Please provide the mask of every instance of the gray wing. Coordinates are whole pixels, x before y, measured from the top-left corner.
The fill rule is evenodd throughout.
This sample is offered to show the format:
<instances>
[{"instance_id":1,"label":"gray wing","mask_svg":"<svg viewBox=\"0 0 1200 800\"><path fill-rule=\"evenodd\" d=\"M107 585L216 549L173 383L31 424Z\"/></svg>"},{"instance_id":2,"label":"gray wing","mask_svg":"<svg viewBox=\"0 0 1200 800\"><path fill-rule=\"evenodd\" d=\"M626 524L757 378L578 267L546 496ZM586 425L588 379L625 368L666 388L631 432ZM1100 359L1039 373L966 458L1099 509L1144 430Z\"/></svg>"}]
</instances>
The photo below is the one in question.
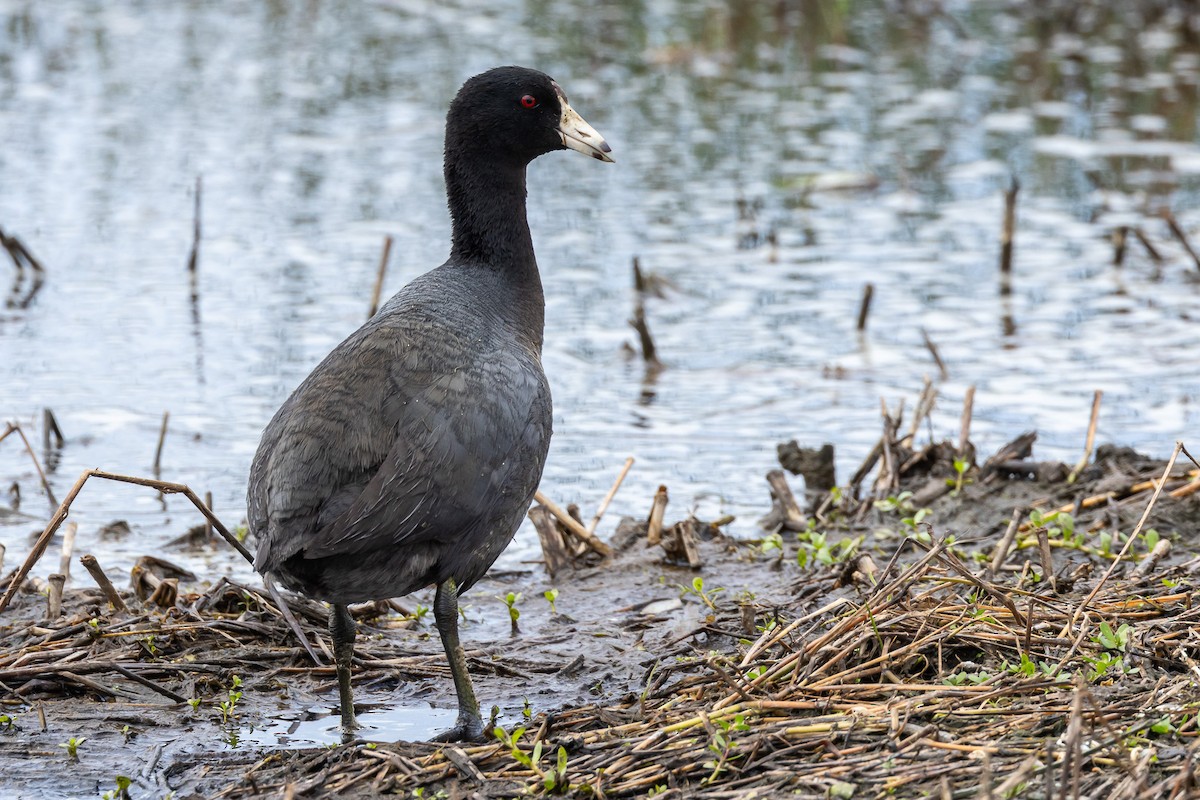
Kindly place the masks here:
<instances>
[{"instance_id":1,"label":"gray wing","mask_svg":"<svg viewBox=\"0 0 1200 800\"><path fill-rule=\"evenodd\" d=\"M249 492L250 524L259 537L256 567L266 573L297 553L308 560L426 542L448 543L495 518L498 508L528 500L537 485L550 436L549 393L535 353L504 348L465 347L458 330L446 328L432 348L427 329L419 349L406 346L412 337L401 327L384 334L367 326L338 347L292 395L269 425L252 468ZM467 351L477 353L473 360L461 361Z\"/></svg>"}]
</instances>

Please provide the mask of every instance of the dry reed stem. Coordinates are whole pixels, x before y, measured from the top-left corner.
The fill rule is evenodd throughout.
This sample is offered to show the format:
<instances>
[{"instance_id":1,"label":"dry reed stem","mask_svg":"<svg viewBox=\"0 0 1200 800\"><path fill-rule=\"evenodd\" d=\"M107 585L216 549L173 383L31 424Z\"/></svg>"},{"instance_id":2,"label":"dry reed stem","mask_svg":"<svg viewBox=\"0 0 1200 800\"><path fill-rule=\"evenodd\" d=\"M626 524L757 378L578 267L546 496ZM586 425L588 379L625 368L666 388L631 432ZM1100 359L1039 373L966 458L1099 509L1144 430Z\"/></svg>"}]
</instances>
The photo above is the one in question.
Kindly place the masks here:
<instances>
[{"instance_id":1,"label":"dry reed stem","mask_svg":"<svg viewBox=\"0 0 1200 800\"><path fill-rule=\"evenodd\" d=\"M4 432L0 434L0 443L11 434L16 433L22 440L24 447L32 462L39 477L40 482L52 508L56 507L58 503L49 484L45 474L28 440L20 426L13 423L7 423Z\"/></svg>"},{"instance_id":2,"label":"dry reed stem","mask_svg":"<svg viewBox=\"0 0 1200 800\"><path fill-rule=\"evenodd\" d=\"M394 241L392 235L386 235L384 241L375 282L373 287L369 309L368 318L374 317L379 308L387 267Z\"/></svg>"},{"instance_id":3,"label":"dry reed stem","mask_svg":"<svg viewBox=\"0 0 1200 800\"><path fill-rule=\"evenodd\" d=\"M1087 434L1084 453L1067 478L1068 483L1074 483L1082 470L1087 467L1094 449L1095 436L1103 393L1102 390L1095 390Z\"/></svg>"},{"instance_id":4,"label":"dry reed stem","mask_svg":"<svg viewBox=\"0 0 1200 800\"><path fill-rule=\"evenodd\" d=\"M588 544L591 549L602 556L607 557L612 555L612 549L597 537L572 516L539 491L535 492L534 500L543 506L561 523L575 535Z\"/></svg>"},{"instance_id":5,"label":"dry reed stem","mask_svg":"<svg viewBox=\"0 0 1200 800\"><path fill-rule=\"evenodd\" d=\"M599 505L595 514L588 524L587 529L589 533L594 534L602 518L630 470L635 462L634 457L628 457L614 482L612 486Z\"/></svg>"},{"instance_id":6,"label":"dry reed stem","mask_svg":"<svg viewBox=\"0 0 1200 800\"><path fill-rule=\"evenodd\" d=\"M0 613L7 608L12 598L31 570L44 553L54 534L65 520L72 504L87 481L92 477L149 487L166 494L181 493L211 522L220 535L253 566L254 558L239 540L212 513L189 487L182 484L105 472L101 470L91 469L83 472L58 507L47 526L35 542L27 559L17 571L0 601Z\"/></svg>"}]
</instances>

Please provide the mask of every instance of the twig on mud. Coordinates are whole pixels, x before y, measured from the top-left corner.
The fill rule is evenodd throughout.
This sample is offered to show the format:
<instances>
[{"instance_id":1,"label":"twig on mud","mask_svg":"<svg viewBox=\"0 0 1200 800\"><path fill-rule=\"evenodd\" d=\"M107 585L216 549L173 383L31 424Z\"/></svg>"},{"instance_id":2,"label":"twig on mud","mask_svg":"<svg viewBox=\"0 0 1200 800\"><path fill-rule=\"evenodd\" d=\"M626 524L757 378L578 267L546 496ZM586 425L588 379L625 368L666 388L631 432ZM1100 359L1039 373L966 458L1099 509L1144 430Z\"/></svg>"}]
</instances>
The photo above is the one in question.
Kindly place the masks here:
<instances>
[{"instance_id":1,"label":"twig on mud","mask_svg":"<svg viewBox=\"0 0 1200 800\"><path fill-rule=\"evenodd\" d=\"M970 443L969 438L973 412L973 404L976 388L974 384L967 387L964 397L960 425L960 433L957 454L959 458L965 458L970 454L969 447Z\"/></svg>"},{"instance_id":2,"label":"twig on mud","mask_svg":"<svg viewBox=\"0 0 1200 800\"><path fill-rule=\"evenodd\" d=\"M63 531L63 539L60 554L60 559L59 572L68 578L70 575L70 565L73 555L75 540L79 526L73 522L65 524Z\"/></svg>"},{"instance_id":3,"label":"twig on mud","mask_svg":"<svg viewBox=\"0 0 1200 800\"><path fill-rule=\"evenodd\" d=\"M648 518L647 529L647 546L653 546L661 543L665 510L669 500L668 491L666 485L660 485L656 491Z\"/></svg>"},{"instance_id":4,"label":"twig on mud","mask_svg":"<svg viewBox=\"0 0 1200 800\"><path fill-rule=\"evenodd\" d=\"M560 522L574 534L589 545L595 552L606 557L612 555L612 549L569 514L539 491L535 491L534 501L542 504Z\"/></svg>"},{"instance_id":5,"label":"twig on mud","mask_svg":"<svg viewBox=\"0 0 1200 800\"><path fill-rule=\"evenodd\" d=\"M1161 478L1156 484L1153 494L1146 506L1141 517L1120 551L1113 560L1101 578L1082 602L1075 609L1068 624L1063 630L1063 636L1075 624L1082 613L1087 610L1091 603L1107 582L1116 568L1137 540L1168 478L1177 458L1183 447L1182 441L1177 443L1168 461Z\"/></svg>"},{"instance_id":6,"label":"twig on mud","mask_svg":"<svg viewBox=\"0 0 1200 800\"><path fill-rule=\"evenodd\" d=\"M94 555L86 554L80 558L80 562L90 574L99 587L114 610L119 613L128 613L128 608L98 562Z\"/></svg>"}]
</instances>

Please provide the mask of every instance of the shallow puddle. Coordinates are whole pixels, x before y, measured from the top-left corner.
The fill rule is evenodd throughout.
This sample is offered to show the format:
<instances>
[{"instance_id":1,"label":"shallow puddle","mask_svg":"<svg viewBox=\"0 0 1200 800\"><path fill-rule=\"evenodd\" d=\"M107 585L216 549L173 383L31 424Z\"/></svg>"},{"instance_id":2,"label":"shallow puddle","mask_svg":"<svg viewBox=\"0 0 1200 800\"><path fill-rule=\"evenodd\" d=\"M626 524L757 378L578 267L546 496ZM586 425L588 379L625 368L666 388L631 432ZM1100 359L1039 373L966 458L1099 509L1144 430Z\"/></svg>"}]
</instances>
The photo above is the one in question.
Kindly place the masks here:
<instances>
[{"instance_id":1,"label":"shallow puddle","mask_svg":"<svg viewBox=\"0 0 1200 800\"><path fill-rule=\"evenodd\" d=\"M342 737L339 714L336 708L312 706L303 710L282 715L268 723L240 729L237 734L237 746L261 747L267 749L298 749L342 744ZM453 726L457 715L455 710L422 704L414 706L394 706L370 705L357 707L357 720L360 726L355 737L370 742L425 741Z\"/></svg>"}]
</instances>

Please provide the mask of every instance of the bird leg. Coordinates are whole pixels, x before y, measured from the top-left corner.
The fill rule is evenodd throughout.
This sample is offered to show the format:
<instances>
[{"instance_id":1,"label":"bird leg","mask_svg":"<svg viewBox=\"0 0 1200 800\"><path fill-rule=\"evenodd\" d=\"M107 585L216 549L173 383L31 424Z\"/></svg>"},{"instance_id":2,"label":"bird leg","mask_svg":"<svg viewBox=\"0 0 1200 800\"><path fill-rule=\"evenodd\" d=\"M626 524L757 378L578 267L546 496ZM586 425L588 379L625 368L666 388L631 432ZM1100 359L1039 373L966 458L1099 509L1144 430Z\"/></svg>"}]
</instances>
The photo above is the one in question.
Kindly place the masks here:
<instances>
[{"instance_id":1,"label":"bird leg","mask_svg":"<svg viewBox=\"0 0 1200 800\"><path fill-rule=\"evenodd\" d=\"M458 636L458 618L457 585L452 577L438 584L434 604L434 616L452 673L458 701L458 717L455 727L435 737L433 741L484 741L484 736L479 707L467 669L465 655Z\"/></svg>"},{"instance_id":2,"label":"bird leg","mask_svg":"<svg viewBox=\"0 0 1200 800\"><path fill-rule=\"evenodd\" d=\"M351 684L351 665L356 634L356 626L345 604L331 604L329 624L333 646L339 690L342 732L344 740L352 739L354 730L358 727L355 718Z\"/></svg>"}]
</instances>

